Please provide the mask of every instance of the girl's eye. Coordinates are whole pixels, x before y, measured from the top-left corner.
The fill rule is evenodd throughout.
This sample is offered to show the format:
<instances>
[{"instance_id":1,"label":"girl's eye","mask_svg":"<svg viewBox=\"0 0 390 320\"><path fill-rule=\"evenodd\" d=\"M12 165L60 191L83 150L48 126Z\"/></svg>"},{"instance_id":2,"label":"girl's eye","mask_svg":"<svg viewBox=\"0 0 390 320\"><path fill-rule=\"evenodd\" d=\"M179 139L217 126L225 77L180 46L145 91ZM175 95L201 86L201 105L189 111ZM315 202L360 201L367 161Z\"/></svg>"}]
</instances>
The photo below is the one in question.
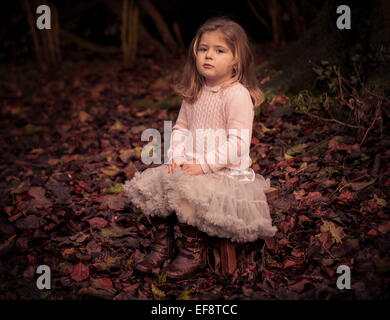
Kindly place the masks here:
<instances>
[{"instance_id":1,"label":"girl's eye","mask_svg":"<svg viewBox=\"0 0 390 320\"><path fill-rule=\"evenodd\" d=\"M217 52L219 53L223 53L224 51L220 49L218 49Z\"/></svg>"},{"instance_id":2,"label":"girl's eye","mask_svg":"<svg viewBox=\"0 0 390 320\"><path fill-rule=\"evenodd\" d=\"M198 50L202 51L206 51L206 48L201 48Z\"/></svg>"}]
</instances>

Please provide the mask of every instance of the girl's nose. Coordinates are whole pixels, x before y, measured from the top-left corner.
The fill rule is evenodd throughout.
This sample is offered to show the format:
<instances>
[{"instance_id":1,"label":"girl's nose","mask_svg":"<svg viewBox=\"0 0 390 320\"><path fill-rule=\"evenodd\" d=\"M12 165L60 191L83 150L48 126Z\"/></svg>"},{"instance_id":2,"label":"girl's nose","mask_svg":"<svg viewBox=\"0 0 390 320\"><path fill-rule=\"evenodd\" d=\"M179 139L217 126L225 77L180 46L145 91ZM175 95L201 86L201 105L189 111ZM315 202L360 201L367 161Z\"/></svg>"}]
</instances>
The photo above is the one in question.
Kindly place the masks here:
<instances>
[{"instance_id":1,"label":"girl's nose","mask_svg":"<svg viewBox=\"0 0 390 320\"><path fill-rule=\"evenodd\" d=\"M206 58L212 59L213 55L212 57L212 53L211 50L207 50L206 54Z\"/></svg>"}]
</instances>

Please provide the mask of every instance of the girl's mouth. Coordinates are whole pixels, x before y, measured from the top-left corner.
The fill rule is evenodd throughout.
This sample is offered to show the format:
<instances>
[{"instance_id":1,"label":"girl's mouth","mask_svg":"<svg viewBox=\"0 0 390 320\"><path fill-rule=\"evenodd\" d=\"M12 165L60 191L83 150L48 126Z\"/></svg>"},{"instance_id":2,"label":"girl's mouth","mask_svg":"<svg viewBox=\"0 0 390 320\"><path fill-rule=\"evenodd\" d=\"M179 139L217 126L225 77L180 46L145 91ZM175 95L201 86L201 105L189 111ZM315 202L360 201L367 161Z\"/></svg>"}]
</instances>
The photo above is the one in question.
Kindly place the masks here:
<instances>
[{"instance_id":1,"label":"girl's mouth","mask_svg":"<svg viewBox=\"0 0 390 320\"><path fill-rule=\"evenodd\" d=\"M209 64L204 64L203 67L206 68L213 68L213 66Z\"/></svg>"}]
</instances>

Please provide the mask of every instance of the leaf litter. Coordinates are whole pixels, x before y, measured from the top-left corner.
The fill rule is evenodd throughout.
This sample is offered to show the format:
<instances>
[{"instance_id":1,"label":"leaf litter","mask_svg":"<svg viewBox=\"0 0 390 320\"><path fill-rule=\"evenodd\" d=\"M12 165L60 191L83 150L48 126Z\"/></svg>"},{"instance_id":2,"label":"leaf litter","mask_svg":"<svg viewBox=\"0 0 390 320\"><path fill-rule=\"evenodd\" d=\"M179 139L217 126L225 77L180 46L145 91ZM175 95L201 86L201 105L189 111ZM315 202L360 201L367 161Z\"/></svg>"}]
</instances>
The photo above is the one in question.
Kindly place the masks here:
<instances>
[{"instance_id":1,"label":"leaf litter","mask_svg":"<svg viewBox=\"0 0 390 320\"><path fill-rule=\"evenodd\" d=\"M174 95L169 81L149 81L164 78L179 66L149 68L152 61L141 62L132 73L115 60L103 74L85 65L75 65L61 74L61 78L43 76L36 78L33 72L27 72L19 84L21 95L16 96L11 83L3 83L2 88L12 87L5 96L1 120L0 202L4 213L0 218L0 268L3 278L0 291L1 299L182 299L364 299L389 298L390 225L388 207L390 199L390 139L377 140L379 129L374 127L361 147L354 133L336 123L325 122L303 115L291 107L288 112L278 112L289 99L282 94L265 103L254 121L251 154L254 171L270 179L274 191L269 201L272 219L279 230L272 239L263 239L238 246L238 267L233 275L223 276L218 249L208 250L209 265L197 275L181 281L169 281L161 273L146 279L133 272L132 266L148 252L152 243L151 223L138 209L129 205L123 195L123 183L148 167L141 162L142 147L148 142L141 142L140 135L145 128L155 128L162 133L163 121L176 119L181 102ZM39 264L51 265L53 288L49 295L42 296L25 287ZM336 290L337 265L349 265L353 271L352 283L354 290L344 291ZM380 154L379 166L373 174L374 160ZM389 134L389 125L384 121L384 133ZM60 97L55 87L63 88ZM112 90L112 84L119 88L117 92Z\"/></svg>"}]
</instances>

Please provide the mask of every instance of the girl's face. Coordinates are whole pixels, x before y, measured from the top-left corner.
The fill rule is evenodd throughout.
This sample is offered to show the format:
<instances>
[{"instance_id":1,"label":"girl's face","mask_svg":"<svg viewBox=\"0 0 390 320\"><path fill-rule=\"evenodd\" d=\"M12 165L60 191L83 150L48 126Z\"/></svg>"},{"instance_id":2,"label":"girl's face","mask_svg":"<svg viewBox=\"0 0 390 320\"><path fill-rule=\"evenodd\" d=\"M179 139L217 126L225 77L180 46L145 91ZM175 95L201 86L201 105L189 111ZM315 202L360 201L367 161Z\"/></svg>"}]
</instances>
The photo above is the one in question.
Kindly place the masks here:
<instances>
[{"instance_id":1,"label":"girl's face","mask_svg":"<svg viewBox=\"0 0 390 320\"><path fill-rule=\"evenodd\" d=\"M232 74L234 61L234 57L232 52L223 37L221 32L217 31L204 32L199 42L196 60L197 69L200 74L205 77L206 85L211 86L216 86L232 78Z\"/></svg>"}]
</instances>

